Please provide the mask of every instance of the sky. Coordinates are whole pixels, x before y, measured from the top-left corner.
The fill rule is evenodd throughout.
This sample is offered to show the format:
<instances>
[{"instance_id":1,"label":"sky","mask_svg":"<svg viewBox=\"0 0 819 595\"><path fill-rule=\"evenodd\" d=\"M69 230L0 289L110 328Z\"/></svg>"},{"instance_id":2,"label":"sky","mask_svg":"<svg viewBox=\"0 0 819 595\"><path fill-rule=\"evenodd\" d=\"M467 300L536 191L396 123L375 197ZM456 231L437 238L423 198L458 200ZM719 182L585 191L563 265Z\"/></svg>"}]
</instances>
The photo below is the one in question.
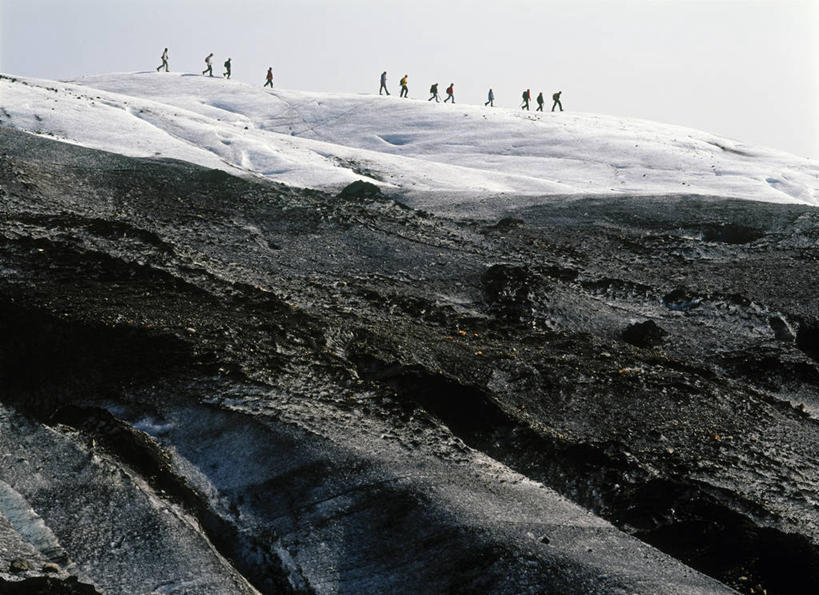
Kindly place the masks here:
<instances>
[{"instance_id":1,"label":"sky","mask_svg":"<svg viewBox=\"0 0 819 595\"><path fill-rule=\"evenodd\" d=\"M168 46L172 71L201 72L205 55L214 51L214 72L221 75L224 59L232 57L233 78L261 86L268 66L273 66L276 87L331 92L376 93L381 72L388 71L388 86L397 96L401 75L408 74L411 97L427 99L430 83L439 82L441 91L454 82L457 103L484 103L488 88L494 88L497 106L518 109L523 89L545 93L548 111L552 93L561 89L564 109L641 118L692 127L748 143L781 149L801 156L819 159L819 0L353 0L0 0L0 73L64 80L109 72L149 71L159 65L161 51Z\"/></svg>"}]
</instances>

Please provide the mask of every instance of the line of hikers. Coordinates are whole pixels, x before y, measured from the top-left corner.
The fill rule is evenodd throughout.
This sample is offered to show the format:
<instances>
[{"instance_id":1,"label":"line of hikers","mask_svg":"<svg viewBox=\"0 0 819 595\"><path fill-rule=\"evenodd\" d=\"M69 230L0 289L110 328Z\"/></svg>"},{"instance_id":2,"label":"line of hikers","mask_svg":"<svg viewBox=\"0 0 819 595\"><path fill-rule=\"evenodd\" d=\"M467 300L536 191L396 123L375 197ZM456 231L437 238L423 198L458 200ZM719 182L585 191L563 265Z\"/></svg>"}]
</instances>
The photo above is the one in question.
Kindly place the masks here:
<instances>
[{"instance_id":1,"label":"line of hikers","mask_svg":"<svg viewBox=\"0 0 819 595\"><path fill-rule=\"evenodd\" d=\"M528 89L523 92L522 97L523 101L521 105L521 109L529 111L529 104L531 97L530 89ZM555 107L559 107L560 111L563 111L562 105L560 98L562 91L558 91L552 95L553 103L551 111L555 111ZM542 91L540 92L536 99L538 106L536 111L543 111L544 100Z\"/></svg>"},{"instance_id":2,"label":"line of hikers","mask_svg":"<svg viewBox=\"0 0 819 595\"><path fill-rule=\"evenodd\" d=\"M163 69L169 73L168 48L165 48L161 56L161 64L156 68L157 72ZM213 77L212 65L213 51L204 58L206 67L201 74ZM399 97L408 98L408 77L406 73L400 80L401 91ZM384 92L390 95L387 85L387 72L383 71L380 78L379 96ZM551 112L557 107L563 112L562 104L560 98L562 91L558 91L552 95L553 103ZM429 101L440 102L438 91L438 83L431 84ZM529 88L522 93L523 102L521 106L522 110L529 110L529 103L531 99L531 94ZM455 103L454 90L454 83L450 83L446 90L447 96L443 103L450 102ZM272 67L268 67L264 87L273 87L273 78ZM230 80L231 72L231 57L224 62L225 71L222 76ZM494 107L495 92L490 88L488 92L488 101L483 105ZM543 111L544 98L541 91L536 98L538 106L537 111Z\"/></svg>"},{"instance_id":3,"label":"line of hikers","mask_svg":"<svg viewBox=\"0 0 819 595\"><path fill-rule=\"evenodd\" d=\"M380 78L379 96L383 93L390 95L387 85L387 72L383 71ZM408 76L406 73L400 80L401 91L400 97L408 98ZM531 94L530 89L523 91L521 109L525 110L529 110L529 103L531 99ZM557 107L563 112L562 104L560 98L562 91L558 91L552 95L553 103L551 112ZM447 96L443 103L450 102L455 103L454 90L454 83L450 83L446 90ZM438 91L438 83L433 83L430 88L430 96L428 102L433 100L440 102ZM495 94L491 87L488 92L488 99L484 105L494 107ZM537 111L543 111L544 99L541 91L536 98L538 106Z\"/></svg>"},{"instance_id":4,"label":"line of hikers","mask_svg":"<svg viewBox=\"0 0 819 595\"><path fill-rule=\"evenodd\" d=\"M158 72L164 69L165 72L169 72L169 65L168 48L165 48L161 56L161 64L155 69ZM206 67L202 72L203 77L206 74L213 78L212 61L214 55L212 51L206 56L204 60ZM225 72L223 73L223 77L230 79L231 75L231 67L232 59L229 57L224 63ZM272 83L273 79L272 67L269 67L266 76L266 81L264 85L266 87L268 86L273 87Z\"/></svg>"}]
</instances>

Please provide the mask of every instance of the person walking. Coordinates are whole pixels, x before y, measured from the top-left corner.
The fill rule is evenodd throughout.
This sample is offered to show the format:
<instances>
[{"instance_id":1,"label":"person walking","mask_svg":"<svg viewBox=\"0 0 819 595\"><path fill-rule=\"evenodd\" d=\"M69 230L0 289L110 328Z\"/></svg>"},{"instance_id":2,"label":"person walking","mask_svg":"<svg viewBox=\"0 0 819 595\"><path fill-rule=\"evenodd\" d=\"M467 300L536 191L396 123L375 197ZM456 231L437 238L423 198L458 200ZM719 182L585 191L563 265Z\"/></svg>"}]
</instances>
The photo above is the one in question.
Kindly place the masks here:
<instances>
[{"instance_id":1,"label":"person walking","mask_svg":"<svg viewBox=\"0 0 819 595\"><path fill-rule=\"evenodd\" d=\"M492 89L490 88L488 92L488 100L489 101L485 102L485 106L490 106L494 107L494 93Z\"/></svg>"},{"instance_id":2,"label":"person walking","mask_svg":"<svg viewBox=\"0 0 819 595\"><path fill-rule=\"evenodd\" d=\"M400 81L401 88L400 97L408 98L408 88L407 84L408 76L409 75L405 74Z\"/></svg>"},{"instance_id":3,"label":"person walking","mask_svg":"<svg viewBox=\"0 0 819 595\"><path fill-rule=\"evenodd\" d=\"M522 109L528 111L529 109L529 102L531 97L529 88L523 92L522 96L523 102Z\"/></svg>"},{"instance_id":4,"label":"person walking","mask_svg":"<svg viewBox=\"0 0 819 595\"><path fill-rule=\"evenodd\" d=\"M537 111L543 111L543 107L544 101L542 90L538 95L536 99L538 106L536 110Z\"/></svg>"},{"instance_id":5,"label":"person walking","mask_svg":"<svg viewBox=\"0 0 819 595\"><path fill-rule=\"evenodd\" d=\"M446 89L447 97L444 101L445 103L451 100L453 104L455 103L454 94L454 83L451 83L449 87Z\"/></svg>"},{"instance_id":6,"label":"person walking","mask_svg":"<svg viewBox=\"0 0 819 595\"><path fill-rule=\"evenodd\" d=\"M381 95L383 90L384 91L385 91L387 96L391 95L390 94L386 86L387 77L387 73L385 70L381 75L380 80L380 84L379 95Z\"/></svg>"},{"instance_id":7,"label":"person walking","mask_svg":"<svg viewBox=\"0 0 819 595\"><path fill-rule=\"evenodd\" d=\"M207 73L211 77L213 76L212 71L212 60L213 54L212 52L205 58L206 68L206 69L202 71L202 75L205 75Z\"/></svg>"},{"instance_id":8,"label":"person walking","mask_svg":"<svg viewBox=\"0 0 819 595\"><path fill-rule=\"evenodd\" d=\"M269 67L269 68L266 75L266 82L264 85L264 87L270 86L272 89L273 85L273 78L272 67Z\"/></svg>"},{"instance_id":9,"label":"person walking","mask_svg":"<svg viewBox=\"0 0 819 595\"><path fill-rule=\"evenodd\" d=\"M436 102L440 102L438 94L438 83L434 83L436 84L431 85L430 89L431 97L427 100L430 101L434 98Z\"/></svg>"},{"instance_id":10,"label":"person walking","mask_svg":"<svg viewBox=\"0 0 819 595\"><path fill-rule=\"evenodd\" d=\"M557 91L559 92L554 93L552 97L554 102L551 111L553 112L556 106L560 108L561 113L563 110L560 98L562 91Z\"/></svg>"},{"instance_id":11,"label":"person walking","mask_svg":"<svg viewBox=\"0 0 819 595\"><path fill-rule=\"evenodd\" d=\"M228 58L224 63L225 73L224 72L223 76L230 80L231 72L231 58Z\"/></svg>"},{"instance_id":12,"label":"person walking","mask_svg":"<svg viewBox=\"0 0 819 595\"><path fill-rule=\"evenodd\" d=\"M169 71L168 64L168 48L165 48L163 54L162 52L161 61L162 63L156 68L157 72L164 68L166 73L167 72Z\"/></svg>"}]
</instances>

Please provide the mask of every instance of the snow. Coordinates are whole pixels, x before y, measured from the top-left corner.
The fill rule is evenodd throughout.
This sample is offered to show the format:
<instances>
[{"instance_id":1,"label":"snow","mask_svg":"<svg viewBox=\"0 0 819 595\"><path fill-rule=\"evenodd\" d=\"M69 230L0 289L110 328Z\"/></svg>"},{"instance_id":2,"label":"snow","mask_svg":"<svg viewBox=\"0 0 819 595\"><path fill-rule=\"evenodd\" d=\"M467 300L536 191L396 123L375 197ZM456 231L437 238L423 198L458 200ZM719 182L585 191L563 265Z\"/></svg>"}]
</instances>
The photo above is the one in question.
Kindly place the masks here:
<instances>
[{"instance_id":1,"label":"snow","mask_svg":"<svg viewBox=\"0 0 819 595\"><path fill-rule=\"evenodd\" d=\"M536 113L473 105L445 104L387 96L320 93L254 87L244 83L189 74L149 72L92 76L68 83L4 76L0 80L0 124L130 156L176 158L235 173L257 176L299 187L336 190L359 178L379 184L385 191L408 197L434 194L433 201L452 202L456 195L464 207L490 196L528 204L553 196L615 194L642 195L706 195L819 206L819 162L770 149L751 146L700 131L654 122L583 113Z\"/></svg>"}]
</instances>

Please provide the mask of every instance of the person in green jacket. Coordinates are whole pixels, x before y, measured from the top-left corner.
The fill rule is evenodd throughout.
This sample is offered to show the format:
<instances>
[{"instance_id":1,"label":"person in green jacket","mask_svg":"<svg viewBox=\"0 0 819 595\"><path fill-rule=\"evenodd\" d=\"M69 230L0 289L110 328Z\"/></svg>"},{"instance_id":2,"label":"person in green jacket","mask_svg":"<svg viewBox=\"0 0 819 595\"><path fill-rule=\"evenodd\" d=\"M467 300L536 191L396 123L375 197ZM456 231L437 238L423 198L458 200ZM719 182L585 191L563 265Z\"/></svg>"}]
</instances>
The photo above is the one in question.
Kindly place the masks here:
<instances>
[{"instance_id":1,"label":"person in green jacket","mask_svg":"<svg viewBox=\"0 0 819 595\"><path fill-rule=\"evenodd\" d=\"M560 98L562 91L557 91L559 92L554 93L552 97L554 102L551 111L553 112L556 106L560 108L561 113L563 110Z\"/></svg>"},{"instance_id":2,"label":"person in green jacket","mask_svg":"<svg viewBox=\"0 0 819 595\"><path fill-rule=\"evenodd\" d=\"M225 73L224 72L223 76L230 80L231 72L231 58L228 58L224 63Z\"/></svg>"}]
</instances>

